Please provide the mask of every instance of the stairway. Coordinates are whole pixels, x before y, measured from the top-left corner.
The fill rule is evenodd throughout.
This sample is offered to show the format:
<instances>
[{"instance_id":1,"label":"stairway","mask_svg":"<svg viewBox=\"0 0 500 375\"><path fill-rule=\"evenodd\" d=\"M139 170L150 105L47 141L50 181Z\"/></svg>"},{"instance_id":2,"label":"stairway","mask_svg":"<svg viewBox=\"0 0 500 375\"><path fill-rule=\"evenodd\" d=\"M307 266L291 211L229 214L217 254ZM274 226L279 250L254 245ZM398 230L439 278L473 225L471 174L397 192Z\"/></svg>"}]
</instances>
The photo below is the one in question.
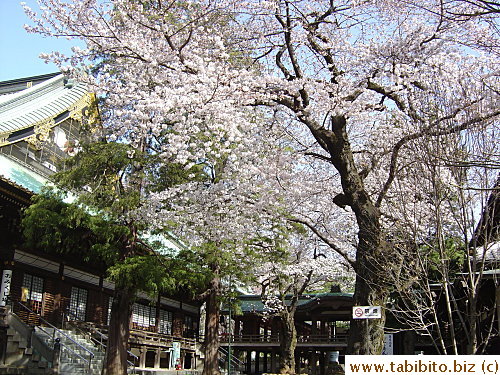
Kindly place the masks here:
<instances>
[{"instance_id":1,"label":"stairway","mask_svg":"<svg viewBox=\"0 0 500 375\"><path fill-rule=\"evenodd\" d=\"M27 339L14 329L8 327L7 332L7 344L5 358L5 364L0 366L0 374L4 375L11 374L47 375L52 373L51 363L45 358L44 358L31 347L28 344Z\"/></svg>"},{"instance_id":2,"label":"stairway","mask_svg":"<svg viewBox=\"0 0 500 375\"><path fill-rule=\"evenodd\" d=\"M68 330L60 330L52 326L41 326L31 327L26 324L15 314L11 312L10 308L2 308L0 312L0 327L3 331L3 336L6 343L4 365L0 365L0 375L9 374L44 375L54 374L67 375L100 375L104 358L104 353L96 348L89 337L77 334ZM59 346L60 350L53 350Z\"/></svg>"},{"instance_id":3,"label":"stairway","mask_svg":"<svg viewBox=\"0 0 500 375\"><path fill-rule=\"evenodd\" d=\"M219 349L219 365L221 369L221 373L228 375L241 375L243 370L245 367L245 363L240 360L235 356L231 354L231 369L230 374L228 374L227 367L227 360L229 356L229 353L227 349L221 346Z\"/></svg>"},{"instance_id":4,"label":"stairway","mask_svg":"<svg viewBox=\"0 0 500 375\"><path fill-rule=\"evenodd\" d=\"M42 331L38 326L34 333L47 341L49 345L56 339L60 339L61 348L59 362L59 374L64 375L76 375L80 374L91 375L100 375L105 353L101 351L86 337L69 330L58 330L54 332L54 328L48 328L44 327Z\"/></svg>"}]
</instances>

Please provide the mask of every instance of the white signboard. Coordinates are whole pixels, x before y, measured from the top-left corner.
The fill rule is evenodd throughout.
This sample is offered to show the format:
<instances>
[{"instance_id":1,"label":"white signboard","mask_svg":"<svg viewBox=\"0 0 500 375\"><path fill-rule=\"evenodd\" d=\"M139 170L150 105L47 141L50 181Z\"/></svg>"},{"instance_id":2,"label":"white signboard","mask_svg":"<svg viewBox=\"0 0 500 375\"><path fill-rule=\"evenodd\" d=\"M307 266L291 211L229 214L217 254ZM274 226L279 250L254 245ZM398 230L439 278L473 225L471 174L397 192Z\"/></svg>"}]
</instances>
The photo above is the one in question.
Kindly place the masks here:
<instances>
[{"instance_id":1,"label":"white signboard","mask_svg":"<svg viewBox=\"0 0 500 375\"><path fill-rule=\"evenodd\" d=\"M381 318L381 312L382 310L380 306L353 306L353 313L352 315L353 319L377 319Z\"/></svg>"},{"instance_id":2,"label":"white signboard","mask_svg":"<svg viewBox=\"0 0 500 375\"><path fill-rule=\"evenodd\" d=\"M382 355L393 355L394 353L393 334L384 334L384 346L382 351Z\"/></svg>"},{"instance_id":3,"label":"white signboard","mask_svg":"<svg viewBox=\"0 0 500 375\"><path fill-rule=\"evenodd\" d=\"M339 351L333 351L329 352L329 362L332 363L339 363Z\"/></svg>"},{"instance_id":4,"label":"white signboard","mask_svg":"<svg viewBox=\"0 0 500 375\"><path fill-rule=\"evenodd\" d=\"M180 342L174 342L172 343L171 360L171 367L174 368L179 365L181 364L180 359L181 359L180 352L181 346Z\"/></svg>"},{"instance_id":5,"label":"white signboard","mask_svg":"<svg viewBox=\"0 0 500 375\"><path fill-rule=\"evenodd\" d=\"M1 284L0 289L0 306L5 306L7 302L8 297L10 293L10 288L12 277L12 270L4 270L3 272Z\"/></svg>"}]
</instances>

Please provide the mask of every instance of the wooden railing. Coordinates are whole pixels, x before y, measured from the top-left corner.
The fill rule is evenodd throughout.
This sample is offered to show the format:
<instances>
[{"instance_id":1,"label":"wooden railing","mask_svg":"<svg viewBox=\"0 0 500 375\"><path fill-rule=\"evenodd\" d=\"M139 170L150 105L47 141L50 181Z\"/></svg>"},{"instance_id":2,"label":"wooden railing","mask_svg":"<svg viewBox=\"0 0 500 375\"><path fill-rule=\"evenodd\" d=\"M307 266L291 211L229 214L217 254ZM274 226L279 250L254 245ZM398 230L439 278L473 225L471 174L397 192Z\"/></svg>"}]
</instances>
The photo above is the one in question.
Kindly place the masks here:
<instances>
[{"instance_id":1,"label":"wooden railing","mask_svg":"<svg viewBox=\"0 0 500 375\"><path fill-rule=\"evenodd\" d=\"M189 338L170 335L160 333L141 330L130 329L130 335L129 342L140 345L154 345L162 347L171 347L173 342L181 342L181 348L184 349L194 350L196 348L196 344L198 340L194 338ZM103 325L99 325L91 323L86 323L92 325L93 325L95 329L101 332L102 334L107 335L108 327Z\"/></svg>"},{"instance_id":2,"label":"wooden railing","mask_svg":"<svg viewBox=\"0 0 500 375\"><path fill-rule=\"evenodd\" d=\"M279 337L276 335L234 335L222 334L220 337L222 343L247 343L251 344L264 343L279 343ZM347 334L339 334L334 336L328 335L299 335L297 338L297 343L299 344L303 343L314 344L334 344L336 343L343 344L347 342Z\"/></svg>"},{"instance_id":3,"label":"wooden railing","mask_svg":"<svg viewBox=\"0 0 500 375\"><path fill-rule=\"evenodd\" d=\"M166 346L170 347L173 342L180 342L181 348L194 350L196 346L196 339L181 337L149 332L148 331L130 330L130 342L140 344L147 344L161 346Z\"/></svg>"}]
</instances>

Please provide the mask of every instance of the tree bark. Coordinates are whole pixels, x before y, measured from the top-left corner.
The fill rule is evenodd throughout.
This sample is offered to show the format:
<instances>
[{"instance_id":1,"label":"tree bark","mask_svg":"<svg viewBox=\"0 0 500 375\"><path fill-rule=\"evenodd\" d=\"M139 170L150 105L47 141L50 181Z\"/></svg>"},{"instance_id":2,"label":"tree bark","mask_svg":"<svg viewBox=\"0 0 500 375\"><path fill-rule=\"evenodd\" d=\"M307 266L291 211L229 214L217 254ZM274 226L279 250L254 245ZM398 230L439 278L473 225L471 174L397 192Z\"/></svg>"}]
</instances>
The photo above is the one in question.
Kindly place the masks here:
<instances>
[{"instance_id":1,"label":"tree bark","mask_svg":"<svg viewBox=\"0 0 500 375\"><path fill-rule=\"evenodd\" d=\"M344 194L348 203L355 214L359 230L355 267L356 275L356 282L354 298L354 305L373 305L382 307L382 319L354 320L349 332L347 354L381 354L384 342L385 308L389 292L386 274L393 271L390 260L386 253L386 247L382 237L379 208L374 204L365 187L364 183L355 163L346 128L346 118L342 116L336 116L331 118L332 132L322 130L315 137L322 138L331 158L332 163L339 173Z\"/></svg>"},{"instance_id":2,"label":"tree bark","mask_svg":"<svg viewBox=\"0 0 500 375\"><path fill-rule=\"evenodd\" d=\"M133 290L125 287L119 288L117 285L111 309L111 315L108 333L108 339L105 358L102 375L127 375L127 359L128 343L130 332L130 318L132 310L133 298L136 296Z\"/></svg>"},{"instance_id":3,"label":"tree bark","mask_svg":"<svg viewBox=\"0 0 500 375\"><path fill-rule=\"evenodd\" d=\"M356 261L356 279L354 301L354 306L364 306L369 305L382 307L382 315L380 319L358 319L352 320L351 326L349 331L347 353L352 354L364 354L368 355L377 354L381 354L384 342L385 308L389 292L388 287L385 282L383 272L391 272L389 262L384 262L384 256L383 245L381 241L380 225L377 218L372 217L365 211L356 215L360 229L358 236L359 241L357 250ZM388 268L384 271L383 264Z\"/></svg>"},{"instance_id":4,"label":"tree bark","mask_svg":"<svg viewBox=\"0 0 500 375\"><path fill-rule=\"evenodd\" d=\"M354 320L349 332L347 354L381 354L384 342L385 308L390 289L390 282L387 276L387 272L395 272L393 260L383 239L379 207L373 201L364 185L362 173L357 168L347 132L347 119L344 115L330 117L331 130L318 123L312 114L294 100L281 99L279 103L289 108L297 114L299 121L306 125L317 142L330 156L329 160L339 174L343 193L342 204L350 206L355 215L359 230L358 235L358 244L354 266L356 273L356 285L354 300L354 305L373 305L382 307L382 319L371 319L367 321Z\"/></svg>"},{"instance_id":5,"label":"tree bark","mask_svg":"<svg viewBox=\"0 0 500 375\"><path fill-rule=\"evenodd\" d=\"M384 341L385 312L384 308L388 296L388 292L382 289L371 287L364 278L362 274L358 273L356 277L356 288L354 296L354 305L358 305L362 306L367 305L382 306L382 319L355 319L351 321L351 325L349 330L347 352L349 354L364 355L381 354L383 349Z\"/></svg>"},{"instance_id":6,"label":"tree bark","mask_svg":"<svg viewBox=\"0 0 500 375\"><path fill-rule=\"evenodd\" d=\"M297 337L294 316L294 310L293 312L286 310L280 314L281 329L280 332L280 353L279 374L295 374L295 352L297 341Z\"/></svg>"},{"instance_id":7,"label":"tree bark","mask_svg":"<svg viewBox=\"0 0 500 375\"><path fill-rule=\"evenodd\" d=\"M218 332L220 316L220 301L221 283L219 275L219 270L218 266L211 265L214 272L214 275L211 281L210 292L206 300L205 338L204 354L205 358L203 371L203 375L216 375L220 374L218 361L219 357L218 353L220 344L219 332Z\"/></svg>"}]
</instances>

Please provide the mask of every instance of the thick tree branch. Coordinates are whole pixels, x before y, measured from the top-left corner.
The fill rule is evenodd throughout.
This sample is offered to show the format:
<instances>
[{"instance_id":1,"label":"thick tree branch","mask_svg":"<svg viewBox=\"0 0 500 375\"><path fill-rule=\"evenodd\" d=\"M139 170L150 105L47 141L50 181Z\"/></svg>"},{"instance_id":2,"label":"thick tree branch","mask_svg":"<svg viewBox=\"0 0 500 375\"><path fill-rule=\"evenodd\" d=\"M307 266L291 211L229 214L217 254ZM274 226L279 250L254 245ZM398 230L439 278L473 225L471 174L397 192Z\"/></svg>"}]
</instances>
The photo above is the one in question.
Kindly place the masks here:
<instances>
[{"instance_id":1,"label":"thick tree branch","mask_svg":"<svg viewBox=\"0 0 500 375\"><path fill-rule=\"evenodd\" d=\"M341 256L347 261L349 265L356 269L356 261L350 258L348 254L337 246L334 242L329 239L322 233L318 230L314 224L306 220L297 218L292 218L290 221L302 224L306 226L326 244L333 250Z\"/></svg>"},{"instance_id":2,"label":"thick tree branch","mask_svg":"<svg viewBox=\"0 0 500 375\"><path fill-rule=\"evenodd\" d=\"M325 161L331 163L331 157L313 152L307 152L303 155L310 156L311 156L317 159Z\"/></svg>"}]
</instances>

